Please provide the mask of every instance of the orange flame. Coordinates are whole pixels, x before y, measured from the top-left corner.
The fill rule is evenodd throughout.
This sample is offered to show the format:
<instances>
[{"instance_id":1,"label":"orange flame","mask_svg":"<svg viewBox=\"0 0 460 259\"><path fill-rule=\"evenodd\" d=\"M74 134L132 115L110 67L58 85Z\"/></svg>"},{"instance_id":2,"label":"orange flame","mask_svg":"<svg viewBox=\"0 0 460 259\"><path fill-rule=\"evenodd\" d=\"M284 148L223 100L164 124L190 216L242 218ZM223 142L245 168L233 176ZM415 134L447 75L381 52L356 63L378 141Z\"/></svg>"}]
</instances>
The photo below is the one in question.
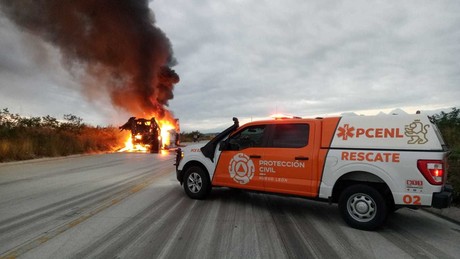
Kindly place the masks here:
<instances>
[{"instance_id":1,"label":"orange flame","mask_svg":"<svg viewBox=\"0 0 460 259\"><path fill-rule=\"evenodd\" d=\"M120 152L148 152L148 147L144 146L145 145L138 144L134 145L132 141L132 137L130 134L128 138L125 142L125 147L117 151Z\"/></svg>"},{"instance_id":2,"label":"orange flame","mask_svg":"<svg viewBox=\"0 0 460 259\"><path fill-rule=\"evenodd\" d=\"M164 120L160 120L159 123L161 131L161 135L163 146L165 147L172 146L170 145L174 143L171 143L171 130L174 130L176 127L169 121Z\"/></svg>"}]
</instances>

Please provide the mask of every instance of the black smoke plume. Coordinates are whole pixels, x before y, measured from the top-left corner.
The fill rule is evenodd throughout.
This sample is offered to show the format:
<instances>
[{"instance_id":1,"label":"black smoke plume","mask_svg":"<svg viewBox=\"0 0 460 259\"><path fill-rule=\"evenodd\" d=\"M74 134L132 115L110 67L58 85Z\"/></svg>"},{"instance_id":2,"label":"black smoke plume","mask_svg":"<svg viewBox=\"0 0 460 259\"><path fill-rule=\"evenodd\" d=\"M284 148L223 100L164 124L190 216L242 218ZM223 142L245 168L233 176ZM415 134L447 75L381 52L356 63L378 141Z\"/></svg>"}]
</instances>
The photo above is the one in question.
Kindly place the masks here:
<instances>
[{"instance_id":1,"label":"black smoke plume","mask_svg":"<svg viewBox=\"0 0 460 259\"><path fill-rule=\"evenodd\" d=\"M40 37L58 48L62 54L63 62L71 71L75 67L84 69L82 80L83 90L90 98L94 93L102 94L108 94L114 105L122 108L136 116L142 116L153 115L158 117L171 116L166 108L169 100L173 98L173 85L179 82L179 76L170 68L176 64L169 38L155 25L155 20L147 0L0 0L0 10L20 28Z\"/></svg>"}]
</instances>

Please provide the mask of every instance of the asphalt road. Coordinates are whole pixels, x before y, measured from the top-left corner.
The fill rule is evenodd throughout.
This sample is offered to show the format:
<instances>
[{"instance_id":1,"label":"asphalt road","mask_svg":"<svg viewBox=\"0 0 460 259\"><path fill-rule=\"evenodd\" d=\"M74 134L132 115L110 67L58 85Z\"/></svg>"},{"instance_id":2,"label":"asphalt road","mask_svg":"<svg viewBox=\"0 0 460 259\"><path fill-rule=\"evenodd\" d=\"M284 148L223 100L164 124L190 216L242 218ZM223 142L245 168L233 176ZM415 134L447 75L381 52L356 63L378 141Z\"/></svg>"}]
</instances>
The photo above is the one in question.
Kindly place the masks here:
<instances>
[{"instance_id":1,"label":"asphalt road","mask_svg":"<svg viewBox=\"0 0 460 259\"><path fill-rule=\"evenodd\" d=\"M213 190L210 198L204 201L189 200L175 178L172 154L157 155L153 154L117 153L0 164L0 258L224 258L438 258L460 258L460 226L421 210L401 209L392 216L383 229L373 232L361 231L348 227L340 217L336 206L298 198L283 197L221 188Z\"/></svg>"}]
</instances>

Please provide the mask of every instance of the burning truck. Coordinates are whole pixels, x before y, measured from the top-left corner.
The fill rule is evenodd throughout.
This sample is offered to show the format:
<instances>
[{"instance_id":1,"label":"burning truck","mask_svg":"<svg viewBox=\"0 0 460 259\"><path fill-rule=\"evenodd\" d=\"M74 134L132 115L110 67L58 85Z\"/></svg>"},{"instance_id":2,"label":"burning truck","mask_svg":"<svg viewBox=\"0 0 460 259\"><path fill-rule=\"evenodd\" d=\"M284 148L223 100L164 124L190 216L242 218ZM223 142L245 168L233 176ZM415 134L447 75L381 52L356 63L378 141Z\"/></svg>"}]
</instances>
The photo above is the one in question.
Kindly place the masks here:
<instances>
[{"instance_id":1,"label":"burning truck","mask_svg":"<svg viewBox=\"0 0 460 259\"><path fill-rule=\"evenodd\" d=\"M132 151L136 150L141 151L148 151L151 153L159 153L163 149L167 149L175 147L179 145L179 132L178 119L175 119L175 125L174 126L170 123L163 122L161 127L154 117L150 119L131 117L125 124L119 127L120 130L128 130L132 132L130 138L126 144L126 147L119 151Z\"/></svg>"}]
</instances>

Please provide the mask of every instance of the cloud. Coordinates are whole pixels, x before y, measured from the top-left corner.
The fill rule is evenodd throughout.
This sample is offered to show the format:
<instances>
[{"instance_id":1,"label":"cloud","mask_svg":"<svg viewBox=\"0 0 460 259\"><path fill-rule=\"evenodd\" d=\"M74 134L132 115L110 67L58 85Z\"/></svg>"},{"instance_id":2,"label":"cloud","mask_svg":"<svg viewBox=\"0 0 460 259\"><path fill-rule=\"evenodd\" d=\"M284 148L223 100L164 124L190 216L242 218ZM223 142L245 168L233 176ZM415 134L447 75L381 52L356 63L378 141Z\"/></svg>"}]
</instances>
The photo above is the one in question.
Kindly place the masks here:
<instances>
[{"instance_id":1,"label":"cloud","mask_svg":"<svg viewBox=\"0 0 460 259\"><path fill-rule=\"evenodd\" d=\"M59 50L46 43L39 38L19 29L5 18L1 16L0 21L0 104L0 109L7 108L13 113L19 113L24 116L43 116L50 115L59 119L65 114L74 114L83 118L86 123L105 125L111 124L120 112L113 109L107 100L102 99L96 103L91 103L81 95L81 86L78 80L63 67Z\"/></svg>"},{"instance_id":2,"label":"cloud","mask_svg":"<svg viewBox=\"0 0 460 259\"><path fill-rule=\"evenodd\" d=\"M158 23L168 34L174 44L176 53L182 63L177 67L183 82L177 87L176 98L170 104L180 118L196 122L197 127L203 127L205 120L212 118L226 118L230 121L231 116L252 117L263 117L276 110L303 116L375 109L389 109L399 107L448 107L458 105L458 101L451 96L460 96L457 85L460 73L455 54L459 52L460 5L454 2L406 1L402 3L357 1L349 2L323 1L319 2L303 1L264 2L256 1L208 1L197 5L183 1L168 1L168 4L154 2ZM178 8L184 4L187 8Z\"/></svg>"},{"instance_id":3,"label":"cloud","mask_svg":"<svg viewBox=\"0 0 460 259\"><path fill-rule=\"evenodd\" d=\"M155 10L155 20L171 41L179 64L173 68L182 79L175 87L174 98L169 103L169 107L181 121L181 129L185 131L199 130L207 132L221 130L232 123L231 118L236 115L242 121L266 117L277 111L300 116L312 116L355 112L387 110L398 108L409 110L419 109L423 110L459 106L460 61L457 54L460 50L460 1L404 1L400 2L378 1L304 1L300 0L274 1L204 1L170 0L150 2L150 7ZM28 71L37 71L28 54L26 58L20 55L0 59L1 71L24 71L16 75L18 88ZM0 53L13 52L23 52L29 47L24 46L15 51L24 41L17 30L11 31L2 25L0 32ZM95 121L104 121L108 118L121 122L129 116L116 110L102 112L95 109L86 109L85 120L91 113ZM0 72L1 98L15 98L20 96L8 87L8 97L2 97L6 86L4 72ZM56 83L56 76L49 70L38 72L41 76L44 85ZM75 87L59 88L65 82L72 86L72 78L57 76L63 78L53 91L61 94ZM95 106L76 94L73 98L89 106ZM51 64L59 64L59 58L52 54ZM49 104L49 110L63 104Z\"/></svg>"}]
</instances>

